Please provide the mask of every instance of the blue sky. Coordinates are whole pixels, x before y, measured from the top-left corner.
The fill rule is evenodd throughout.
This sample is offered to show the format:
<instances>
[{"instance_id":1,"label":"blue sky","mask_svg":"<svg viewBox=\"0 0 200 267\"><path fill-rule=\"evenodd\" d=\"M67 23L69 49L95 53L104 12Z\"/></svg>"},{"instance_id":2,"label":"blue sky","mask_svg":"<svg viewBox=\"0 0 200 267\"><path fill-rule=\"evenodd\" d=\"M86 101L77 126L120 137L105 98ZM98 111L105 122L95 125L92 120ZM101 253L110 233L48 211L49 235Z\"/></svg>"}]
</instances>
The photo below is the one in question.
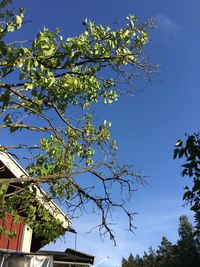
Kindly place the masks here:
<instances>
[{"instance_id":1,"label":"blue sky","mask_svg":"<svg viewBox=\"0 0 200 267\"><path fill-rule=\"evenodd\" d=\"M109 260L104 261L100 266L119 266L122 256L127 257L130 252L142 254L151 244L155 249L164 234L173 242L177 240L178 217L183 214L187 214L192 220L192 216L187 207L182 207L182 201L183 187L188 183L187 179L180 176L180 162L173 160L173 148L177 139L184 136L185 132L190 133L199 130L199 113L200 109L199 100L200 93L199 88L200 79L199 70L199 46L200 42L199 27L200 19L199 14L200 4L198 0L189 1L185 0L151 0L105 0L97 1L93 0L77 1L56 0L31 1L19 0L17 5L26 7L26 18L34 21L26 26L19 34L17 38L30 39L41 29L45 26L53 30L57 27L61 27L63 36L73 36L81 32L82 28L81 22L87 17L99 24L112 24L117 22L120 26L127 15L132 14L144 21L150 18L155 18L157 27L151 34L151 43L148 49L148 53L154 62L160 64L160 72L153 77L152 82L139 90L133 97L125 96L111 106L99 110L98 116L113 122L112 131L120 146L120 158L128 162L133 163L136 169L141 169L143 174L147 176L147 184L140 190L129 204L138 214L135 218L135 224L137 228L134 235L124 230L126 220L119 214L115 215L116 223L115 229L117 236L117 248L108 238L101 241L97 231L90 234L84 234L95 225L96 216L88 214L74 221L74 227L78 232L77 248L88 253L96 256L97 262L109 256ZM47 249L63 250L67 247L74 247L74 235L67 233L65 242L61 239L55 244L50 245Z\"/></svg>"}]
</instances>

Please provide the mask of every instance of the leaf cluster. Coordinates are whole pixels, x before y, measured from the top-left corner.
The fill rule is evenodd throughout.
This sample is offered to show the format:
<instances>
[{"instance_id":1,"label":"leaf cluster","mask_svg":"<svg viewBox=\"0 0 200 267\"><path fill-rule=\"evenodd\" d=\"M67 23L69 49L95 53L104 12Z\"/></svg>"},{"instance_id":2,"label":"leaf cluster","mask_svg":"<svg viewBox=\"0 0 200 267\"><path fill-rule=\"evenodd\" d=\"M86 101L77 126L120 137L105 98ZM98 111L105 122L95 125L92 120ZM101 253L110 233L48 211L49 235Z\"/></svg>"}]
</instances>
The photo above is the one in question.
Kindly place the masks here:
<instances>
[{"instance_id":1,"label":"leaf cluster","mask_svg":"<svg viewBox=\"0 0 200 267\"><path fill-rule=\"evenodd\" d=\"M112 208L122 210L128 218L130 231L134 228L132 222L134 213L127 210L126 203L138 186L138 182L142 182L142 176L137 172L132 170L128 164L120 165L116 160L117 144L111 135L111 123L104 120L96 121L92 111L95 104L108 105L118 100L122 93L129 91L125 88L121 89L128 82L135 83L137 77L144 77L148 79L157 68L145 59L144 48L149 42L148 33L152 26L151 22L141 23L133 16L127 16L125 27L118 29L112 29L108 26L98 25L87 19L83 23L83 32L77 36L71 37L63 37L59 29L52 31L46 28L42 30L30 41L15 41L7 43L6 39L8 34L10 39L16 40L17 32L23 25L24 11L22 7L16 15L14 9L9 6L10 1L1 1L0 6L1 10L0 21L0 109L1 115L0 130L16 134L20 134L23 144L13 143L16 138L11 138L8 145L2 144L0 148L2 153L10 151L17 156L21 155L28 160L27 167L30 176L7 179L1 179L1 198L3 203L0 214L11 213L15 218L25 210L24 220L39 233L49 228L49 220L46 211L40 206L34 193L34 185L42 186L47 194L45 201L56 200L63 204L69 217L74 217L76 212L85 210L87 205L100 214L101 221L99 227L102 234L108 233L111 239L115 238L107 218L112 218ZM36 139L35 143L30 143L29 137ZM4 184L9 185L5 191ZM119 192L117 199L115 192ZM53 223L56 228L57 223ZM40 223L41 219L44 223Z\"/></svg>"},{"instance_id":2,"label":"leaf cluster","mask_svg":"<svg viewBox=\"0 0 200 267\"><path fill-rule=\"evenodd\" d=\"M33 231L34 235L43 238L43 245L55 240L59 236L64 234L64 232L68 229L64 229L60 221L55 219L52 215L53 209L51 214L46 207L49 199L46 199L46 203L41 197L35 196L38 192L39 188L32 186L27 188L25 185L18 185L19 187L13 185L11 186L1 185L0 190L1 213L0 216L2 218L8 214L13 218L15 223L26 223ZM9 239L16 238L16 234L15 230L10 230L3 225L0 229L0 236L8 236ZM17 191L17 194L14 192Z\"/></svg>"},{"instance_id":3,"label":"leaf cluster","mask_svg":"<svg viewBox=\"0 0 200 267\"><path fill-rule=\"evenodd\" d=\"M182 176L187 176L191 178L192 180L192 187L186 186L185 188L185 192L183 196L183 200L190 204L191 208L191 210L195 212L196 216L195 214L197 225L196 223L196 228L199 233L200 229L200 142L199 133L195 134L195 133L191 135L188 135L186 140L183 142L182 140L178 140L174 151L174 158L182 158L186 161L185 162L182 166Z\"/></svg>"}]
</instances>

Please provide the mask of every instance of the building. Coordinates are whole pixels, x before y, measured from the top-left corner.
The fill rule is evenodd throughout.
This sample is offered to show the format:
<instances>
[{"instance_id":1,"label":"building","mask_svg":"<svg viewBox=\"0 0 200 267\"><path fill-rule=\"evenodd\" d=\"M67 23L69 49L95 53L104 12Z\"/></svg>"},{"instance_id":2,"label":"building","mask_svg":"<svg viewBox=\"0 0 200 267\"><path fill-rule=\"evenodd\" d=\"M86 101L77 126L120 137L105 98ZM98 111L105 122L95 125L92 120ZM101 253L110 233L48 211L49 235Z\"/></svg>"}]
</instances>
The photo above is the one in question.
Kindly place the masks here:
<instances>
[{"instance_id":1,"label":"building","mask_svg":"<svg viewBox=\"0 0 200 267\"><path fill-rule=\"evenodd\" d=\"M40 266L42 267L49 267L53 266L57 267L68 266L88 266L94 264L94 256L88 255L87 254L70 249L65 249L67 250L63 252L49 251L39 251L45 245L43 236L36 236L34 232L29 226L24 224L23 222L17 223L14 222L12 217L9 213L4 218L0 219L0 227L2 226L8 230L12 230L16 232L16 237L10 240L7 235L1 234L0 239L0 266L2 267L6 266L12 267L11 263L14 258L21 262L22 260L30 262L39 259L47 259L45 265ZM28 175L24 169L19 165L11 155L5 152L0 152L0 178L28 177ZM58 206L52 201L48 202L49 203L42 202L41 194L46 194L41 189L37 191L37 196L52 217L52 218L60 221L62 225L64 231L69 231L75 233L71 226L71 222ZM30 267L34 267L35 266L31 263ZM5 261L10 262L9 265ZM25 265L21 265L19 264L20 267ZM34 265L39 267L39 265Z\"/></svg>"}]
</instances>

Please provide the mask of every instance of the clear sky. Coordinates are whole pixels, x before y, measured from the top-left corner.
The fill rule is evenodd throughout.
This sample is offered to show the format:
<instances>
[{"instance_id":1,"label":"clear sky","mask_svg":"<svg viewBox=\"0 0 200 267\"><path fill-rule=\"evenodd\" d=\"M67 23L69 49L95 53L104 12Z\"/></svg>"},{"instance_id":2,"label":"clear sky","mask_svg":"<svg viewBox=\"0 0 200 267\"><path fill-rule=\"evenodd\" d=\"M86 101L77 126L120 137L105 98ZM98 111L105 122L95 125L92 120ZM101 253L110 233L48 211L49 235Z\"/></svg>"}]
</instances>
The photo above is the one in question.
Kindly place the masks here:
<instances>
[{"instance_id":1,"label":"clear sky","mask_svg":"<svg viewBox=\"0 0 200 267\"><path fill-rule=\"evenodd\" d=\"M105 24L122 23L125 17L131 13L143 21L149 18L155 18L157 27L151 34L151 42L148 52L154 62L160 64L160 72L154 76L152 82L137 92L134 97L126 96L122 97L120 101L99 112L98 116L113 122L113 134L120 146L120 156L123 160L134 164L136 169L142 169L142 173L147 176L148 185L146 185L140 190L129 204L138 214L135 218L135 224L137 228L134 235L124 230L125 226L125 219L116 213L116 224L115 229L117 237L117 247L107 238L102 241L95 230L92 234L84 234L95 225L95 216L88 214L74 221L73 227L78 231L77 242L77 249L95 255L98 262L109 256L110 260L105 260L100 266L120 266L122 256L126 257L132 252L142 254L151 244L155 249L164 234L170 241L175 242L177 238L178 219L180 215L187 214L192 220L192 216L187 208L182 207L183 188L187 183L187 179L180 176L180 162L173 160L173 148L177 139L184 136L185 132L190 133L199 130L199 113L200 109L199 100L200 94L199 87L200 81L199 69L200 55L199 51L200 43L200 35L199 31L200 21L199 11L200 7L200 0L122 0L87 0L83 1L52 0L32 1L18 0L16 4L26 8L26 19L31 19L34 23L26 25L24 30L19 32L18 39L32 39L33 35L45 26L53 30L57 27L61 27L63 36L74 36L83 30L81 22L86 18L93 20L97 23ZM46 249L63 250L67 247L74 247L74 235L67 233L65 242L61 239L55 244L50 245Z\"/></svg>"}]
</instances>

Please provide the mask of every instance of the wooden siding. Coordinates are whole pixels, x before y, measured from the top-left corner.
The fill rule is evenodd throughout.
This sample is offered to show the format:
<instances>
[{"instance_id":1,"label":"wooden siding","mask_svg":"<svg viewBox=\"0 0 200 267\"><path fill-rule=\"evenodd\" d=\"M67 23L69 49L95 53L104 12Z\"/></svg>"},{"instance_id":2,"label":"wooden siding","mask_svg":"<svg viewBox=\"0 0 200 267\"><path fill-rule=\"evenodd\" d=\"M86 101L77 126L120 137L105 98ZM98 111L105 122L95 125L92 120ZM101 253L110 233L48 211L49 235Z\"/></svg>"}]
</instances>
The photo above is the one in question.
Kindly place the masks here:
<instances>
[{"instance_id":1,"label":"wooden siding","mask_svg":"<svg viewBox=\"0 0 200 267\"><path fill-rule=\"evenodd\" d=\"M22 242L23 237L24 227L23 223L14 223L13 219L11 215L7 214L4 219L0 219L0 225L9 230L14 230L16 233L16 237L11 239L9 239L3 232L2 235L0 237L0 249L18 250L19 251L21 250Z\"/></svg>"}]
</instances>

